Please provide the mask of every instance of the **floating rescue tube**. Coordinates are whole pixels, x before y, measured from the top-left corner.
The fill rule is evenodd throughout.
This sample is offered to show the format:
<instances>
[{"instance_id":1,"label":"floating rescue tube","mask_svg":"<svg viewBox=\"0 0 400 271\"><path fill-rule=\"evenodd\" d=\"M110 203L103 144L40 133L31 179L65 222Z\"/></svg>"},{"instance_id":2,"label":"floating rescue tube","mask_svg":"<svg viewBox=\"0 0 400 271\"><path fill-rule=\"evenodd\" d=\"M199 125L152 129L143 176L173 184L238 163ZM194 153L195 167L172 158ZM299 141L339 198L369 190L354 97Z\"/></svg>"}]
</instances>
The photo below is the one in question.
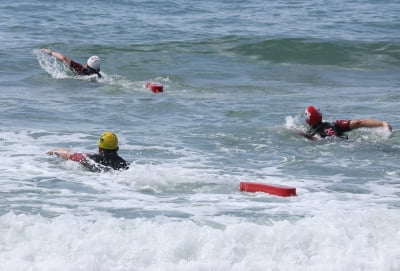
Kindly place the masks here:
<instances>
[{"instance_id":1,"label":"floating rescue tube","mask_svg":"<svg viewBox=\"0 0 400 271\"><path fill-rule=\"evenodd\" d=\"M145 86L145 87L149 89L154 93L164 92L163 91L163 85L161 83L147 82Z\"/></svg>"},{"instance_id":2,"label":"floating rescue tube","mask_svg":"<svg viewBox=\"0 0 400 271\"><path fill-rule=\"evenodd\" d=\"M258 183L248 182L240 182L240 191L253 192L263 192L275 195L284 197L291 196L296 196L296 188L284 186L282 185L274 185Z\"/></svg>"}]
</instances>

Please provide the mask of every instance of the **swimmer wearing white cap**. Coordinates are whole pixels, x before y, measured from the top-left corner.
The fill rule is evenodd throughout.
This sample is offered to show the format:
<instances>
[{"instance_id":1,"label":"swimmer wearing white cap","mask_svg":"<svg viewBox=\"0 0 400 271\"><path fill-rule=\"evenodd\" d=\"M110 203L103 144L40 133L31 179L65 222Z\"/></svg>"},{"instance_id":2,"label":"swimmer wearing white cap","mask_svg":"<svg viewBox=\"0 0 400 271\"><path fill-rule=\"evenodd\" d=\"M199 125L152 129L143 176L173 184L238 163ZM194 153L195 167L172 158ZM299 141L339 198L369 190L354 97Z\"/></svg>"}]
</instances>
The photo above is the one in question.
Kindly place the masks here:
<instances>
[{"instance_id":1,"label":"swimmer wearing white cap","mask_svg":"<svg viewBox=\"0 0 400 271\"><path fill-rule=\"evenodd\" d=\"M79 63L74 61L63 54L49 49L42 49L42 52L46 53L52 56L68 65L73 72L78 75L88 75L97 74L98 77L101 78L100 69L100 58L97 56L91 56L87 61L86 65L82 65Z\"/></svg>"}]
</instances>

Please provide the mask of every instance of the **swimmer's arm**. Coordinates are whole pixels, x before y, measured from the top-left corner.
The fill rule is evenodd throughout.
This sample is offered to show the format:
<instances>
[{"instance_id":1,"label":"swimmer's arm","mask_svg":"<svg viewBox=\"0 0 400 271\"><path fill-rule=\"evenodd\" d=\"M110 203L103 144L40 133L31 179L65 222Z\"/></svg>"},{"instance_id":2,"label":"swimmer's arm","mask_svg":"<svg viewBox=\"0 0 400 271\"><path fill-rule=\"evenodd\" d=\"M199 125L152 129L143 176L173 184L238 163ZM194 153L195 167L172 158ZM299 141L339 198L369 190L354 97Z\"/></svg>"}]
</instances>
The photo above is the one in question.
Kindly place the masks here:
<instances>
[{"instance_id":1,"label":"swimmer's arm","mask_svg":"<svg viewBox=\"0 0 400 271\"><path fill-rule=\"evenodd\" d=\"M388 123L384 121L376 120L365 119L363 120L351 120L349 126L350 126L350 130L366 127L366 128L385 127L390 131L392 131L392 127Z\"/></svg>"},{"instance_id":2,"label":"swimmer's arm","mask_svg":"<svg viewBox=\"0 0 400 271\"><path fill-rule=\"evenodd\" d=\"M66 160L70 160L81 163L82 164L86 162L86 155L81 153L74 153L66 149L60 148L56 148L46 153L49 155L55 155Z\"/></svg>"},{"instance_id":3,"label":"swimmer's arm","mask_svg":"<svg viewBox=\"0 0 400 271\"><path fill-rule=\"evenodd\" d=\"M42 53L43 52L52 56L59 60L64 62L65 63L69 66L71 65L71 59L64 55L64 54L54 51L53 51L49 49L42 49Z\"/></svg>"},{"instance_id":4,"label":"swimmer's arm","mask_svg":"<svg viewBox=\"0 0 400 271\"><path fill-rule=\"evenodd\" d=\"M55 155L62 158L66 160L70 159L71 155L71 152L69 150L61 148L54 148L54 149L47 152L46 154L51 155Z\"/></svg>"},{"instance_id":5,"label":"swimmer's arm","mask_svg":"<svg viewBox=\"0 0 400 271\"><path fill-rule=\"evenodd\" d=\"M317 137L314 136L310 134L302 132L298 132L298 135L302 136L310 140L317 140Z\"/></svg>"}]
</instances>

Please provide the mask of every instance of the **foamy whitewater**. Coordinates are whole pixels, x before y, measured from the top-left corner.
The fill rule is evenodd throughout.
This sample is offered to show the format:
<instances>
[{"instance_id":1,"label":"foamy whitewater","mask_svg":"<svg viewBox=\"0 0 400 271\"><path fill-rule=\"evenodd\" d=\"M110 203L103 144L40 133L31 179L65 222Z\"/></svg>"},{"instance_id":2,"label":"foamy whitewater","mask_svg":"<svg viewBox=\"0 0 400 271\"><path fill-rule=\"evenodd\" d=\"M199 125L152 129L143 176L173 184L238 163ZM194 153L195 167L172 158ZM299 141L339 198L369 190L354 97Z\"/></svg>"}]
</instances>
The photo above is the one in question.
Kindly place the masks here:
<instances>
[{"instance_id":1,"label":"foamy whitewater","mask_svg":"<svg viewBox=\"0 0 400 271\"><path fill-rule=\"evenodd\" d=\"M9 271L42 270L218 270L344 270L400 270L400 134L399 129L400 45L398 16L400 9L399 1L296 1L200 1L103 1L94 3L22 0L0 3L0 41L2 45L0 73L0 148L2 155L0 166L0 269ZM46 155L51 148L60 147L83 153L96 153L98 136L105 131L114 131L119 137L120 155L130 163L130 170L101 173L90 172L77 163ZM369 118L388 121L393 127L392 133L382 128L360 129L348 133L349 140L328 139L310 141L297 134L307 129L302 113L309 104L321 108L325 120ZM98 55L102 61L102 78L74 75L64 64L41 52L41 47L57 51L83 64L90 55ZM253 182L296 187L297 197L281 197L263 193L248 193L239 191L239 182ZM145 87L146 82L158 82L164 85L164 93L153 93Z\"/></svg>"}]
</instances>

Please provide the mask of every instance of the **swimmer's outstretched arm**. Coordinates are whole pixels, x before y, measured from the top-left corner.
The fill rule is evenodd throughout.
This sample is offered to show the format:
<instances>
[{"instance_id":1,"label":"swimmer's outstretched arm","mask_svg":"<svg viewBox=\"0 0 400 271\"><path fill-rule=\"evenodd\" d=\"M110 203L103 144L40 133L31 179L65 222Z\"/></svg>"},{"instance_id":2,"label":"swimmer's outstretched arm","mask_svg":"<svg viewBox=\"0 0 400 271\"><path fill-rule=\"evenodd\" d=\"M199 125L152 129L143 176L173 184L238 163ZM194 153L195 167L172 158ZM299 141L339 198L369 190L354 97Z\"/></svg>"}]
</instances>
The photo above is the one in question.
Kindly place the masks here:
<instances>
[{"instance_id":1,"label":"swimmer's outstretched arm","mask_svg":"<svg viewBox=\"0 0 400 271\"><path fill-rule=\"evenodd\" d=\"M71 152L69 150L61 148L54 148L54 149L47 152L46 154L51 155L55 155L62 158L66 160L70 159L71 155Z\"/></svg>"},{"instance_id":2,"label":"swimmer's outstretched arm","mask_svg":"<svg viewBox=\"0 0 400 271\"><path fill-rule=\"evenodd\" d=\"M52 56L61 61L62 61L68 65L72 64L71 63L71 59L64 55L64 54L54 51L53 51L49 49L41 49L41 51Z\"/></svg>"},{"instance_id":3,"label":"swimmer's outstretched arm","mask_svg":"<svg viewBox=\"0 0 400 271\"><path fill-rule=\"evenodd\" d=\"M392 131L392 127L388 123L384 121L367 119L362 119L364 120L351 120L350 123L350 130L366 127L364 128L386 127L389 131Z\"/></svg>"}]
</instances>

